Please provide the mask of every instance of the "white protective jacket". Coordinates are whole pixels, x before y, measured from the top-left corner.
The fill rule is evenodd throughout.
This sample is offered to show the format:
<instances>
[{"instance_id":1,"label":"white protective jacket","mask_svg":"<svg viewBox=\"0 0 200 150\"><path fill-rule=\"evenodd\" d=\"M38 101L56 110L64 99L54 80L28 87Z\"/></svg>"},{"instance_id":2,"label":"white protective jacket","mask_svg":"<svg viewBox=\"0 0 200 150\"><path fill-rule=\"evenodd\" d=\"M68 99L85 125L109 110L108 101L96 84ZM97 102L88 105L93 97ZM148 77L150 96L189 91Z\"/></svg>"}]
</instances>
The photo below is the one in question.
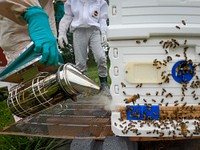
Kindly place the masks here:
<instances>
[{"instance_id":1,"label":"white protective jacket","mask_svg":"<svg viewBox=\"0 0 200 150\"><path fill-rule=\"evenodd\" d=\"M59 26L59 33L66 33L66 32L70 24L70 28L72 32L73 31L77 28L84 27L82 28L87 27L94 26L100 29L101 33L106 33L107 29L107 25L106 21L108 16L107 17L107 12L108 6L105 0L67 0L67 1L65 4L65 14L63 18L61 20Z\"/></svg>"},{"instance_id":2,"label":"white protective jacket","mask_svg":"<svg viewBox=\"0 0 200 150\"><path fill-rule=\"evenodd\" d=\"M17 57L22 51L31 41L30 36L29 38L28 28L27 24L23 17L23 13L25 12L28 7L35 6L39 6L43 8L45 10L49 17L49 21L51 26L51 28L56 38L57 35L55 23L54 13L54 9L53 5L52 0L0 0L0 47L4 50L7 57L8 61L11 61Z\"/></svg>"}]
</instances>

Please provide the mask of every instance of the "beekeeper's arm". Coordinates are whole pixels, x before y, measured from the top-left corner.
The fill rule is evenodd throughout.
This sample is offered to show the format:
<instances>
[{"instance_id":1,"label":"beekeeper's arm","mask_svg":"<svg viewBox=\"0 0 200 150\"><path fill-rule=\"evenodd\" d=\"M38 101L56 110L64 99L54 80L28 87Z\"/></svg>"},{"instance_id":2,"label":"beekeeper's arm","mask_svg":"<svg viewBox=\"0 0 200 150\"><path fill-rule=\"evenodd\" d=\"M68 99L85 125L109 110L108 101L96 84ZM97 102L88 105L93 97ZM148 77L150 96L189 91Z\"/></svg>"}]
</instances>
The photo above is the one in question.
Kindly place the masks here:
<instances>
[{"instance_id":1,"label":"beekeeper's arm","mask_svg":"<svg viewBox=\"0 0 200 150\"><path fill-rule=\"evenodd\" d=\"M35 45L34 51L37 53L41 53L42 55L42 59L41 57L40 62L46 64L46 65L50 65L52 64L56 66L58 65L59 58L61 59L61 57L59 57L59 54L57 47L56 39L53 34L49 23L48 16L44 10L41 7L38 1L39 0L0 0L0 15L4 16L21 25L24 25L28 23L28 26L29 34L31 38Z\"/></svg>"},{"instance_id":2,"label":"beekeeper's arm","mask_svg":"<svg viewBox=\"0 0 200 150\"><path fill-rule=\"evenodd\" d=\"M65 1L61 0L57 1L56 0L55 11L55 18L57 24L58 22L58 25L60 21L64 15L64 5Z\"/></svg>"},{"instance_id":3,"label":"beekeeper's arm","mask_svg":"<svg viewBox=\"0 0 200 150\"><path fill-rule=\"evenodd\" d=\"M72 23L73 15L71 9L71 0L66 0L68 1L64 4L65 12L65 13L59 24L58 33L59 34L58 39L58 43L61 48L64 48L64 43L67 44L68 44L68 40L66 34L70 25L71 21Z\"/></svg>"},{"instance_id":4,"label":"beekeeper's arm","mask_svg":"<svg viewBox=\"0 0 200 150\"><path fill-rule=\"evenodd\" d=\"M99 21L100 25L101 35L102 41L102 45L105 45L107 42L107 25L108 11L108 4L104 1L106 0L102 0L101 2L100 15Z\"/></svg>"}]
</instances>

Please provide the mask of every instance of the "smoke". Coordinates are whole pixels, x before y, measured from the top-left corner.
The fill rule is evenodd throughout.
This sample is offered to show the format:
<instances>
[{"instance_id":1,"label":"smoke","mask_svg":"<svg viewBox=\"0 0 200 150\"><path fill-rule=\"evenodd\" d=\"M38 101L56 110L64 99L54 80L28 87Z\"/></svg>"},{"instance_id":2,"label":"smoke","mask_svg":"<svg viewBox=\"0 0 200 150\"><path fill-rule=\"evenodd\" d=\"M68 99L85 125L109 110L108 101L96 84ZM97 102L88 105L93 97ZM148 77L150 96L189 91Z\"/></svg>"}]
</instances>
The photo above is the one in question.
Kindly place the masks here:
<instances>
[{"instance_id":1,"label":"smoke","mask_svg":"<svg viewBox=\"0 0 200 150\"><path fill-rule=\"evenodd\" d=\"M112 110L111 109L111 105L112 99L106 96L102 95L96 95L95 97L97 101L97 103L102 103L104 105L104 109L108 111Z\"/></svg>"},{"instance_id":2,"label":"smoke","mask_svg":"<svg viewBox=\"0 0 200 150\"><path fill-rule=\"evenodd\" d=\"M99 104L103 104L104 105L104 109L107 111L111 111L115 109L113 108L115 108L111 97L110 97L100 94L96 95L94 95L92 99L93 99L93 101Z\"/></svg>"},{"instance_id":3,"label":"smoke","mask_svg":"<svg viewBox=\"0 0 200 150\"><path fill-rule=\"evenodd\" d=\"M91 102L89 103L94 104L99 105L99 104L104 106L104 108L106 111L110 111L113 110L114 107L112 102L112 98L104 95L99 94L97 95L82 97L78 98L78 100L79 102L84 101Z\"/></svg>"}]
</instances>

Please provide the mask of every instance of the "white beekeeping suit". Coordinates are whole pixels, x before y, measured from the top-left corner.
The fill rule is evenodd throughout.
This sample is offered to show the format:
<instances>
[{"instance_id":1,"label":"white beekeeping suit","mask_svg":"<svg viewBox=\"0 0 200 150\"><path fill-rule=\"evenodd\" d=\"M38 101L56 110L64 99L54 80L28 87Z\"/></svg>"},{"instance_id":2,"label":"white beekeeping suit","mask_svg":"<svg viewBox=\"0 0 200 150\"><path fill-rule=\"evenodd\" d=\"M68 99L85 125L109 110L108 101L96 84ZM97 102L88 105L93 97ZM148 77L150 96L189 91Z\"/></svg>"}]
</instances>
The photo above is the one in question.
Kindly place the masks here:
<instances>
[{"instance_id":1,"label":"white beekeeping suit","mask_svg":"<svg viewBox=\"0 0 200 150\"><path fill-rule=\"evenodd\" d=\"M64 43L68 45L68 40L66 36L67 30L70 29L73 33L73 42L75 58L76 65L79 70L83 72L87 71L87 50L88 46L92 51L94 55L95 61L97 63L99 79L100 79L102 92L103 90L106 95L109 95L109 91L107 83L107 63L105 53L102 47L103 43L107 42L106 36L107 28L107 22L106 24L107 16L107 12L108 6L105 0L68 0L65 4L65 15L61 20L59 26L59 32L58 41L60 46L64 48Z\"/></svg>"}]
</instances>

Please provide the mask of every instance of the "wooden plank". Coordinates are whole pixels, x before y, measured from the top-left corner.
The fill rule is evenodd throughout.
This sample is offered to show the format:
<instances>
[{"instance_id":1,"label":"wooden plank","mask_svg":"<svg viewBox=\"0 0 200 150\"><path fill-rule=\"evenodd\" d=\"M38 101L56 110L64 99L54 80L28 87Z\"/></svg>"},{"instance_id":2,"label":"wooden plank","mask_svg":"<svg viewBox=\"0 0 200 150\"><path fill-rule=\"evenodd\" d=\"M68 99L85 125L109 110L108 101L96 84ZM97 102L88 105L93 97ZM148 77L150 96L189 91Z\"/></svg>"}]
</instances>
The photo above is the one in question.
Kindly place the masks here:
<instances>
[{"instance_id":1,"label":"wooden plank","mask_svg":"<svg viewBox=\"0 0 200 150\"><path fill-rule=\"evenodd\" d=\"M188 138L182 137L175 137L177 138L169 137L158 137L160 138L156 137L129 137L129 140L132 141L167 141L171 140L169 141L174 140L184 140L188 139L186 140L191 139L200 139L200 137L194 136L195 137L190 138L192 137L186 137Z\"/></svg>"},{"instance_id":2,"label":"wooden plank","mask_svg":"<svg viewBox=\"0 0 200 150\"><path fill-rule=\"evenodd\" d=\"M199 119L200 117L200 106L183 106L185 107L181 106L161 106L160 109L160 119L165 119L169 118L174 119L180 118L189 119Z\"/></svg>"}]
</instances>

